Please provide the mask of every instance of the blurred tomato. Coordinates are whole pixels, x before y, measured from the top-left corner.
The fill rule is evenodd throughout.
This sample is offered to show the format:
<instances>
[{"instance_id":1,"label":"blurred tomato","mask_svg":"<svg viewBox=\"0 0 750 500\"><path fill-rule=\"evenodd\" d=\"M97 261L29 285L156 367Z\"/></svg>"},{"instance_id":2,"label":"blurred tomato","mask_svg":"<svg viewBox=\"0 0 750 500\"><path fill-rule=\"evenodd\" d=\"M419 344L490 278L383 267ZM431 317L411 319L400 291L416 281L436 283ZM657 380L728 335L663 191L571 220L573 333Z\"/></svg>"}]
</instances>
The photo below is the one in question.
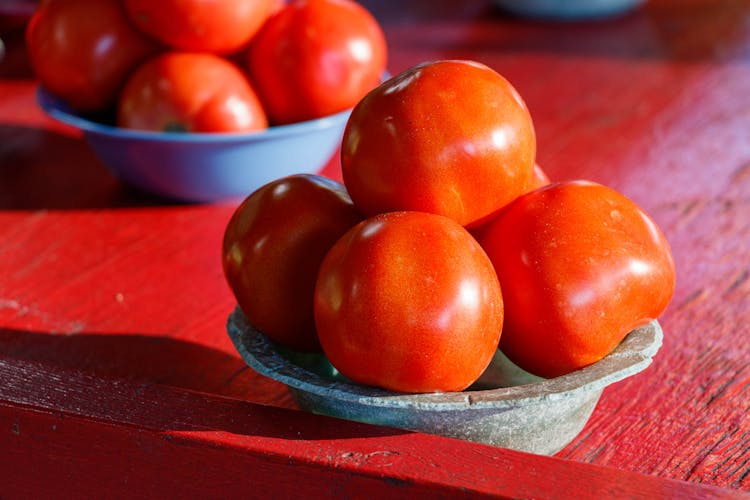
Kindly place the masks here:
<instances>
[{"instance_id":1,"label":"blurred tomato","mask_svg":"<svg viewBox=\"0 0 750 500\"><path fill-rule=\"evenodd\" d=\"M654 221L633 202L612 189L591 182L577 181L557 183L522 196L505 209L483 232L480 241L493 263L502 286L505 309L505 323L500 344L501 350L519 366L532 373L546 377L558 376L592 364L608 354L633 329L659 316L671 299L675 284L675 269L668 243Z\"/></svg>"},{"instance_id":2,"label":"blurred tomato","mask_svg":"<svg viewBox=\"0 0 750 500\"><path fill-rule=\"evenodd\" d=\"M143 130L185 132L232 132L260 130L267 127L267 120L260 101L245 74L237 67L224 58L206 53L167 52L150 59L137 68L125 84L118 104L117 117L117 126Z\"/></svg>"},{"instance_id":3,"label":"blurred tomato","mask_svg":"<svg viewBox=\"0 0 750 500\"><path fill-rule=\"evenodd\" d=\"M48 0L41 3L29 22L26 33L26 40L30 61L34 71L43 86L78 111L100 111L114 104L117 94L128 74L141 62L158 50L158 45L133 27L118 0Z\"/></svg>"},{"instance_id":4,"label":"blurred tomato","mask_svg":"<svg viewBox=\"0 0 750 500\"><path fill-rule=\"evenodd\" d=\"M347 125L342 144L342 170L344 182L354 202L365 216L393 210L418 210L447 216L468 227L492 214L526 190L534 165L536 149L535 133L530 115L520 96L507 80L487 66L472 61L440 61L417 65L384 83L369 93L355 107Z\"/></svg>"},{"instance_id":5,"label":"blurred tomato","mask_svg":"<svg viewBox=\"0 0 750 500\"><path fill-rule=\"evenodd\" d=\"M271 15L275 14L276 13L282 9L286 4L286 0L272 0Z\"/></svg>"},{"instance_id":6,"label":"blurred tomato","mask_svg":"<svg viewBox=\"0 0 750 500\"><path fill-rule=\"evenodd\" d=\"M535 164L532 173L529 183L527 187L527 191L531 191L550 184L551 183L550 179L544 170L537 164Z\"/></svg>"},{"instance_id":7,"label":"blurred tomato","mask_svg":"<svg viewBox=\"0 0 750 500\"><path fill-rule=\"evenodd\" d=\"M328 115L353 107L366 92L378 84L386 64L386 42L379 24L363 7L351 0L293 0L267 21L252 43L248 56L249 72L265 105L272 124L282 124L302 121Z\"/></svg>"},{"instance_id":8,"label":"blurred tomato","mask_svg":"<svg viewBox=\"0 0 750 500\"><path fill-rule=\"evenodd\" d=\"M319 351L320 347L315 330L313 315L313 294L319 266L325 254L339 237L361 220L343 186L333 180L311 175L299 175L280 179L267 184L248 196L236 210L226 228L223 243L223 267L226 278L241 308L251 324L277 343L298 351Z\"/></svg>"},{"instance_id":9,"label":"blurred tomato","mask_svg":"<svg viewBox=\"0 0 750 500\"><path fill-rule=\"evenodd\" d=\"M277 5L277 0L123 0L126 9L134 24L144 32L172 48L189 51L203 51L215 53L226 54L236 51L244 47L256 33Z\"/></svg>"},{"instance_id":10,"label":"blurred tomato","mask_svg":"<svg viewBox=\"0 0 750 500\"><path fill-rule=\"evenodd\" d=\"M342 374L359 383L404 392L461 391L475 381L489 364L497 347L503 320L503 303L498 281L488 257L473 237L455 221L438 215L418 212L390 212L365 220L342 237L327 254L321 266L315 293L315 319L320 341L327 358Z\"/></svg>"}]
</instances>

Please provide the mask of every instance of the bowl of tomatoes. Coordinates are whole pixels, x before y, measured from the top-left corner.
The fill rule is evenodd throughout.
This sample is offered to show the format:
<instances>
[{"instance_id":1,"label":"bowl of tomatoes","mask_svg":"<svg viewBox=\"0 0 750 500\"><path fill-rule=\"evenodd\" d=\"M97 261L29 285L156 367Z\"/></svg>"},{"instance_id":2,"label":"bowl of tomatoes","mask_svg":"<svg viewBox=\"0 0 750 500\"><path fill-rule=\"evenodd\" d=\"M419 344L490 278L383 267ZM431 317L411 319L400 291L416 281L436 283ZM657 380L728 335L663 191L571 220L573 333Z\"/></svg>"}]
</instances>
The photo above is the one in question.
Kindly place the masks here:
<instances>
[{"instance_id":1,"label":"bowl of tomatoes","mask_svg":"<svg viewBox=\"0 0 750 500\"><path fill-rule=\"evenodd\" d=\"M658 321L674 293L675 268L668 242L652 218L634 202L610 187L584 180L553 181L536 174L535 135L530 113L517 90L497 71L473 60L423 62L382 83L355 106L346 124L341 146L342 182L316 175L299 175L278 179L256 190L238 205L225 228L221 256L225 279L238 305L227 321L227 331L241 357L257 372L287 385L302 409L332 416L546 454L561 450L583 428L604 388L646 368L663 342Z\"/></svg>"},{"instance_id":2,"label":"bowl of tomatoes","mask_svg":"<svg viewBox=\"0 0 750 500\"><path fill-rule=\"evenodd\" d=\"M343 376L331 365L323 354L303 353L287 349L272 341L249 323L239 308L229 316L227 327L231 340L245 362L258 373L286 385L298 406L304 411L372 424L444 436L539 454L552 455L566 446L579 434L591 415L604 389L608 386L638 373L650 365L662 343L663 333L658 322L654 321L634 330L608 355L594 364L559 377L543 378L524 371L512 362L498 350L482 376L465 391L455 392L407 394L357 384Z\"/></svg>"},{"instance_id":3,"label":"bowl of tomatoes","mask_svg":"<svg viewBox=\"0 0 750 500\"><path fill-rule=\"evenodd\" d=\"M329 116L287 125L271 127L261 131L241 133L212 133L158 132L121 128L101 118L91 118L75 112L61 100L40 87L37 93L39 105L50 117L81 130L87 143L111 172L126 183L148 192L173 199L191 202L206 202L243 197L258 187L278 177L298 173L315 172L323 168L336 152L350 111L346 110Z\"/></svg>"},{"instance_id":4,"label":"bowl of tomatoes","mask_svg":"<svg viewBox=\"0 0 750 500\"><path fill-rule=\"evenodd\" d=\"M354 0L293 1L221 0L214 2L171 0L156 3L139 0L51 0L40 5L29 22L26 38L32 67L41 84L37 96L41 108L53 118L81 130L84 138L106 166L122 180L146 191L179 200L200 202L242 197L270 180L296 173L311 173L321 170L335 157L349 113L362 96L381 82L386 67L386 45L383 32L374 17Z\"/></svg>"}]
</instances>

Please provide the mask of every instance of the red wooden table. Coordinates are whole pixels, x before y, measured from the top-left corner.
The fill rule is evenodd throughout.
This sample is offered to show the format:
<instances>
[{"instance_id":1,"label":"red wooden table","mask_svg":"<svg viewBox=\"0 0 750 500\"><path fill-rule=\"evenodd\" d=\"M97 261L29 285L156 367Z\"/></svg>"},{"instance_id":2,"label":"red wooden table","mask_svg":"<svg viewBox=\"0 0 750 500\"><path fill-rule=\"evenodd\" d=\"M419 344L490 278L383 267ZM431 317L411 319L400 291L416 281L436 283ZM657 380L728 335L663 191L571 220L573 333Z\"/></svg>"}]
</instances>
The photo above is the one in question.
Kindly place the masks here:
<instances>
[{"instance_id":1,"label":"red wooden table","mask_svg":"<svg viewBox=\"0 0 750 500\"><path fill-rule=\"evenodd\" d=\"M648 370L606 389L583 433L554 457L542 457L468 442L341 421L297 411L285 387L255 374L241 361L226 335L225 321L234 304L221 274L219 241L236 201L211 204L176 204L132 190L109 174L74 130L51 121L35 105L35 81L27 64L22 34L23 19L5 16L0 23L6 51L0 70L0 498L106 496L369 496L424 497L484 494L523 497L724 497L745 495L750 488L750 146L750 0L652 0L640 10L617 19L590 23L543 23L503 16L486 1L363 2L383 24L389 41L391 73L429 59L466 58L482 61L504 74L524 96L538 129L538 161L554 180L584 178L607 184L634 199L656 219L671 242L678 271L677 293L661 321L665 334L663 347ZM335 158L323 173L340 176Z\"/></svg>"}]
</instances>

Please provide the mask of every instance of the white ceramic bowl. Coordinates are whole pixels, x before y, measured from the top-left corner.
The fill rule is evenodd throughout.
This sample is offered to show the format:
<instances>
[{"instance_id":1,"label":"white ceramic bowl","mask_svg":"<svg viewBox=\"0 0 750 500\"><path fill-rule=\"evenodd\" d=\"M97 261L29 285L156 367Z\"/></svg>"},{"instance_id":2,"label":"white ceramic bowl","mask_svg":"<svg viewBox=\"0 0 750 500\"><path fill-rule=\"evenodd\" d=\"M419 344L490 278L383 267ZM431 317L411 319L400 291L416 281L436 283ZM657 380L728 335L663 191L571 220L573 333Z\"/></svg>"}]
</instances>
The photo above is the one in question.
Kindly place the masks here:
<instances>
[{"instance_id":1,"label":"white ceramic bowl","mask_svg":"<svg viewBox=\"0 0 750 500\"><path fill-rule=\"evenodd\" d=\"M505 10L520 16L552 20L579 20L611 17L623 14L640 6L646 0L495 0L495 4Z\"/></svg>"},{"instance_id":2,"label":"white ceramic bowl","mask_svg":"<svg viewBox=\"0 0 750 500\"><path fill-rule=\"evenodd\" d=\"M271 127L266 130L252 133L175 133L129 130L97 122L75 113L68 106L41 87L37 93L38 102L44 111L54 119L82 130L87 142L102 161L117 177L134 186L157 195L184 201L207 202L233 198L243 198L261 186L275 179L296 173L316 173L326 165L337 151L351 110L313 120L288 125Z\"/></svg>"},{"instance_id":3,"label":"white ceramic bowl","mask_svg":"<svg viewBox=\"0 0 750 500\"><path fill-rule=\"evenodd\" d=\"M241 311L237 308L229 317L227 324L228 334L245 362L258 373L286 384L300 408L312 412L357 421L484 443L539 454L554 454L571 442L587 422L605 387L641 371L648 366L661 345L663 334L657 320L635 330L608 356L594 364L572 373L551 379L544 379L525 372L513 364L498 351L486 372L473 386L463 392L420 394L402 394L352 383L337 373L323 355L294 353L275 345L248 323Z\"/></svg>"}]
</instances>

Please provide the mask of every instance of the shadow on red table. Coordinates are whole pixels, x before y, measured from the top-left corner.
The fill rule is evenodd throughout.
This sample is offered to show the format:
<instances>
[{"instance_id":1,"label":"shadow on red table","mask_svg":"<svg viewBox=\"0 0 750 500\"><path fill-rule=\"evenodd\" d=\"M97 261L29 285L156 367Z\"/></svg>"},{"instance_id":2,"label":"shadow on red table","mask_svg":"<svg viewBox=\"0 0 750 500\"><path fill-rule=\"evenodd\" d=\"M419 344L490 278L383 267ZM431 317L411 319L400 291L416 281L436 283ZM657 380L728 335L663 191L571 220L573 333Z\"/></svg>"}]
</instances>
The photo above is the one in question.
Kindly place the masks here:
<instances>
[{"instance_id":1,"label":"shadow on red table","mask_svg":"<svg viewBox=\"0 0 750 500\"><path fill-rule=\"evenodd\" d=\"M35 363L40 363L64 370L77 370L97 377L133 380L166 385L214 394L238 397L251 392L258 392L259 377L236 355L231 355L214 348L178 339L155 335L88 332L68 334L27 331L15 329L0 328L0 351L4 356ZM263 403L292 406L287 399L265 399ZM278 391L268 391L278 398Z\"/></svg>"},{"instance_id":2,"label":"shadow on red table","mask_svg":"<svg viewBox=\"0 0 750 500\"><path fill-rule=\"evenodd\" d=\"M269 437L293 440L308 439L341 439L402 434L409 432L368 426L317 426L313 434L300 435L294 422L299 413L287 410L294 407L287 392L277 390L276 383L258 375L247 367L237 356L195 343L166 337L140 334L82 333L68 335L0 328L0 372L13 369L26 384L34 384L35 373L41 373L47 382L40 384L35 392L20 391L24 398L38 398L22 403L43 405L54 404L64 411L93 413L84 416L95 418L118 419L124 416L131 420L141 418L142 422L129 422L164 431L185 431L218 430L240 435ZM252 414L257 403L278 407L278 411L268 409L274 419L242 418L243 413ZM6 400L12 398L14 382L11 378L0 391ZM187 398L192 406L188 413L179 403ZM191 396L195 391L206 394L205 400ZM140 386L134 402L132 389L135 384ZM151 397L152 392L160 394L162 399ZM49 378L49 372L55 373L54 381ZM170 397L164 400L165 388ZM244 397L253 394L252 402Z\"/></svg>"},{"instance_id":3,"label":"shadow on red table","mask_svg":"<svg viewBox=\"0 0 750 500\"><path fill-rule=\"evenodd\" d=\"M180 203L144 193L126 185L111 174L82 139L38 128L0 124L0 210L73 209L166 205L175 205Z\"/></svg>"}]
</instances>

